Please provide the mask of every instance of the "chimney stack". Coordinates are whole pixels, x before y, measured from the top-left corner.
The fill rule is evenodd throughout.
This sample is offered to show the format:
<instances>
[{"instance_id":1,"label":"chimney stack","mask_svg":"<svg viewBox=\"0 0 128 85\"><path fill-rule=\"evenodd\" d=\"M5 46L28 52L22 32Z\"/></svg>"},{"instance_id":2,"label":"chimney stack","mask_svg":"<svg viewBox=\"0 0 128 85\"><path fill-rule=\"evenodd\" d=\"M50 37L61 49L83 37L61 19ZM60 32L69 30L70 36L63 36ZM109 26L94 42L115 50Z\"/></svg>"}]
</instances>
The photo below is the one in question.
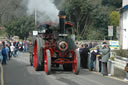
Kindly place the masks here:
<instances>
[{"instance_id":1,"label":"chimney stack","mask_svg":"<svg viewBox=\"0 0 128 85\"><path fill-rule=\"evenodd\" d=\"M66 13L64 11L60 11L59 14L59 24L60 30L60 34L65 34L65 25Z\"/></svg>"}]
</instances>

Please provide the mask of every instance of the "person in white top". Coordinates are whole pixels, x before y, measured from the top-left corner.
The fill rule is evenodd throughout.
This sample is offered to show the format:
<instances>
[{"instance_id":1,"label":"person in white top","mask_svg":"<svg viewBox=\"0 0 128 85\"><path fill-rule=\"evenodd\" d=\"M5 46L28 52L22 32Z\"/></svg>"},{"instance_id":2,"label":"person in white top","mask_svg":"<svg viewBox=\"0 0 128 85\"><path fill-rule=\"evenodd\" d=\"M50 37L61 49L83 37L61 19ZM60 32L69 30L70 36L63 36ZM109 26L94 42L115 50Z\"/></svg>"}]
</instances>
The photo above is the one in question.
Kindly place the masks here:
<instances>
[{"instance_id":1,"label":"person in white top","mask_svg":"<svg viewBox=\"0 0 128 85\"><path fill-rule=\"evenodd\" d=\"M10 47L11 53L11 57L13 55L14 58L15 56L15 46L14 48L13 43Z\"/></svg>"}]
</instances>

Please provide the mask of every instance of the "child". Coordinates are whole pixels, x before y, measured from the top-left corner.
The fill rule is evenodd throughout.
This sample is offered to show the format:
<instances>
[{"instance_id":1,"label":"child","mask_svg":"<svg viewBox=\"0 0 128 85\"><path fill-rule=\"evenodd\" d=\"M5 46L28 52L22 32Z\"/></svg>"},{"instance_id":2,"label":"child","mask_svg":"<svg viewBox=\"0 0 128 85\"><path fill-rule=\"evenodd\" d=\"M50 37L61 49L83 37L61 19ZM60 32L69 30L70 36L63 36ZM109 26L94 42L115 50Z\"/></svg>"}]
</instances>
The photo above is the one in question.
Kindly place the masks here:
<instances>
[{"instance_id":1,"label":"child","mask_svg":"<svg viewBox=\"0 0 128 85\"><path fill-rule=\"evenodd\" d=\"M128 57L127 59L125 68L126 74L126 78L123 80L128 81Z\"/></svg>"}]
</instances>

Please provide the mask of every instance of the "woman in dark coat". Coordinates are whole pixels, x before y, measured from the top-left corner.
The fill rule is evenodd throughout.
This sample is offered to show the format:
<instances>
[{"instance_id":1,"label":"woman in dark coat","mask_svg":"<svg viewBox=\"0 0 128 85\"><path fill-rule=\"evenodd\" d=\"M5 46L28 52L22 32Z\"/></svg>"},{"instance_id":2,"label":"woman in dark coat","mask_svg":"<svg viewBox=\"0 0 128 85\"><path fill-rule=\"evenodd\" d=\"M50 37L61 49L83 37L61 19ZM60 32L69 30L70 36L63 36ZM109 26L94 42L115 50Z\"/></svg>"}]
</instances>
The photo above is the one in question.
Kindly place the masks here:
<instances>
[{"instance_id":1,"label":"woman in dark coat","mask_svg":"<svg viewBox=\"0 0 128 85\"><path fill-rule=\"evenodd\" d=\"M88 51L89 53L88 45L86 43L85 46L82 51L81 54L81 66L84 68L88 68Z\"/></svg>"}]
</instances>

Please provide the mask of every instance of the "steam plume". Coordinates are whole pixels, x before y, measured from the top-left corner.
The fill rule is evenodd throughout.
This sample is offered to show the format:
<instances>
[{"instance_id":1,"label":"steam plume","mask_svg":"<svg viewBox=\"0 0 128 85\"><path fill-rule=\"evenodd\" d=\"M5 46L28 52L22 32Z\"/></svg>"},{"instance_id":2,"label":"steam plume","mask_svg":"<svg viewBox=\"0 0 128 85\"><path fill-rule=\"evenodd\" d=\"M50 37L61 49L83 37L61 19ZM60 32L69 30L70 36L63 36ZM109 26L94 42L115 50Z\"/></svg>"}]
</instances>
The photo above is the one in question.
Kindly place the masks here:
<instances>
[{"instance_id":1,"label":"steam plume","mask_svg":"<svg viewBox=\"0 0 128 85\"><path fill-rule=\"evenodd\" d=\"M54 22L52 23L58 22L58 13L59 11L53 2L55 1L53 0L28 0L28 2L27 9L28 7L27 13L30 15L34 14L34 13L36 9L37 17L37 21L40 23L48 22L49 21Z\"/></svg>"}]
</instances>

